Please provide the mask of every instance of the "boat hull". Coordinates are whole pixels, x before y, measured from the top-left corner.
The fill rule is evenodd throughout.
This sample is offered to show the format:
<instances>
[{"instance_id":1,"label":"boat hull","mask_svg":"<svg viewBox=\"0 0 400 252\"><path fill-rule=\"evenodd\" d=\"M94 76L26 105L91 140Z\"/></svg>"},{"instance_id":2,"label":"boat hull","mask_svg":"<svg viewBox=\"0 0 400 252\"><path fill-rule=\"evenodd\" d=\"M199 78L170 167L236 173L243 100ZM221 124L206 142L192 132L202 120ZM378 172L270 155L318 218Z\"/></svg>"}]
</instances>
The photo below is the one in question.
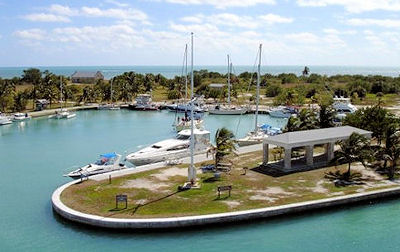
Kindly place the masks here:
<instances>
[{"instance_id":1,"label":"boat hull","mask_svg":"<svg viewBox=\"0 0 400 252\"><path fill-rule=\"evenodd\" d=\"M209 114L222 115L241 115L246 113L248 111L243 109L244 110L208 110Z\"/></svg>"}]
</instances>

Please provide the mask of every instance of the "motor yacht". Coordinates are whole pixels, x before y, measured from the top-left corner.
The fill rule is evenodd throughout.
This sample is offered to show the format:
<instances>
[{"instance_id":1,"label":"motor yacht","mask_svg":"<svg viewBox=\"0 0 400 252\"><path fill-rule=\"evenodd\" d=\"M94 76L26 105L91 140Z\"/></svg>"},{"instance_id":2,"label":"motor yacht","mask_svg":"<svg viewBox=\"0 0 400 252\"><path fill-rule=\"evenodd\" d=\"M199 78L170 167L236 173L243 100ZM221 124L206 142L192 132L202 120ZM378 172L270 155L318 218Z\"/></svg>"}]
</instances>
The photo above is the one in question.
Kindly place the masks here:
<instances>
[{"instance_id":1,"label":"motor yacht","mask_svg":"<svg viewBox=\"0 0 400 252\"><path fill-rule=\"evenodd\" d=\"M23 121L31 119L31 115L30 117L27 113L15 113L13 116L13 121Z\"/></svg>"},{"instance_id":2,"label":"motor yacht","mask_svg":"<svg viewBox=\"0 0 400 252\"><path fill-rule=\"evenodd\" d=\"M180 131L177 135L176 138L164 140L153 144L147 147L136 152L130 154L126 156L126 160L136 166L146 165L147 164L167 161L171 159L178 159L190 156L190 142L191 130L189 129ZM194 150L195 154L204 153L206 152L210 145L210 132L202 129L194 129Z\"/></svg>"},{"instance_id":3,"label":"motor yacht","mask_svg":"<svg viewBox=\"0 0 400 252\"><path fill-rule=\"evenodd\" d=\"M121 155L117 154L115 152L111 153L108 153L100 155L100 159L93 163L91 163L78 169L71 172L65 175L74 179L90 176L114 171L119 170L126 168L126 166L125 165L120 163L121 157Z\"/></svg>"}]
</instances>

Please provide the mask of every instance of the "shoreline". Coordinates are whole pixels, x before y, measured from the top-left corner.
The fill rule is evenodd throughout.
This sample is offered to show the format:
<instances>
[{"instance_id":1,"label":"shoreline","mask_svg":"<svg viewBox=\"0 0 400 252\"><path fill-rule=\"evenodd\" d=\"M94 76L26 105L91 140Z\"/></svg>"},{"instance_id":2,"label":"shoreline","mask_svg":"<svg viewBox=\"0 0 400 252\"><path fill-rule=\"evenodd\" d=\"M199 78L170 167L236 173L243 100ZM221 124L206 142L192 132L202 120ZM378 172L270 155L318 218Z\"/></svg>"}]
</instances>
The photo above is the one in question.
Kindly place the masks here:
<instances>
[{"instance_id":1,"label":"shoreline","mask_svg":"<svg viewBox=\"0 0 400 252\"><path fill-rule=\"evenodd\" d=\"M188 227L240 222L258 219L264 219L301 213L322 209L335 206L351 205L357 203L373 200L382 199L400 195L400 185L392 188L377 190L366 192L315 200L263 208L258 208L249 210L190 216L159 218L141 218L133 219L113 218L83 213L75 210L63 204L60 198L62 192L71 185L81 182L78 180L74 180L61 186L54 191L51 198L53 210L62 217L70 221L96 227L100 227L114 229L159 229Z\"/></svg>"}]
</instances>

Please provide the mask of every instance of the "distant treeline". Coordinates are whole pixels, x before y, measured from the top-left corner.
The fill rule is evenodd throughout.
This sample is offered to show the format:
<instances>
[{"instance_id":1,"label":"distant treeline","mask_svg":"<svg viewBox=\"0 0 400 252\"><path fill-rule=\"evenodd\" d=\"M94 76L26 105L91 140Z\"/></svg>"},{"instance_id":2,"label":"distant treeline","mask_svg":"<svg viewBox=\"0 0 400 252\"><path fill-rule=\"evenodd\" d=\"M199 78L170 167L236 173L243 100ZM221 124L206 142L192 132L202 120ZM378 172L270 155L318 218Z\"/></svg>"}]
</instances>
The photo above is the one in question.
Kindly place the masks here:
<instances>
[{"instance_id":1,"label":"distant treeline","mask_svg":"<svg viewBox=\"0 0 400 252\"><path fill-rule=\"evenodd\" d=\"M305 98L311 98L321 92L334 94L349 97L363 98L369 93L395 94L400 92L400 77L389 77L377 75L372 76L354 75L340 75L328 76L316 74L310 74L309 70L300 75L283 73L278 75L265 74L261 76L260 84L263 88L265 96L276 97L276 103L288 103L288 99L295 103L301 104ZM112 78L108 81L100 80L93 84L70 84L70 78L63 76L62 80L63 99L78 103L110 101L111 97L110 83L113 82L113 101L120 101L131 102L137 94L148 92L157 89L163 89L165 93L165 99L178 99L185 96L185 76L177 76L169 79L160 74L141 74L133 72L127 72ZM51 103L58 102L61 96L60 89L60 77L48 71L41 71L35 68L31 68L23 71L23 76L10 79L0 79L0 110L5 111L22 111L26 109L28 104L33 103L37 99L46 99ZM206 70L194 71L194 84L196 93L207 98L226 98L226 88L221 90L209 88L209 83L226 83L227 75ZM244 72L238 75L231 74L232 96L236 97L241 92L253 92L256 84L256 73Z\"/></svg>"}]
</instances>

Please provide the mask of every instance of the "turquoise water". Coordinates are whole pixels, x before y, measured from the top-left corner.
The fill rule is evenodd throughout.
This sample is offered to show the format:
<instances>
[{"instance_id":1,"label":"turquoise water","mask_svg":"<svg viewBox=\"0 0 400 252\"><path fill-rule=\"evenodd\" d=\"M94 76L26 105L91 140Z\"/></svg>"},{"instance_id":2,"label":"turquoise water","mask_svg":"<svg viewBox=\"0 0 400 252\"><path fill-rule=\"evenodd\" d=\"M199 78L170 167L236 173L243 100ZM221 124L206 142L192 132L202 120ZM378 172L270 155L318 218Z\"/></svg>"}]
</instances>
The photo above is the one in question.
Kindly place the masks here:
<instances>
[{"instance_id":1,"label":"turquoise water","mask_svg":"<svg viewBox=\"0 0 400 252\"><path fill-rule=\"evenodd\" d=\"M99 230L71 223L54 215L51 208L50 197L55 188L70 180L60 176L74 165L86 164L102 152L115 151L122 153L127 150L135 150L142 146L174 135L171 126L175 113L165 112L138 112L123 110L119 111L79 111L76 118L69 120L34 119L25 123L21 123L0 127L0 158L1 162L0 191L0 251L149 251L219 251L223 250L236 251L280 251L284 250L303 251L375 251L379 249L386 251L398 251L400 247L399 233L400 229L400 200L348 208L341 208L336 211L306 214L301 216L259 221L238 225L226 225L210 228L196 228L183 231L139 232L121 232L113 230ZM214 133L218 126L226 126L235 131L238 124L238 117L209 115L205 119L206 126ZM242 137L253 125L253 115L241 116L240 126L236 136ZM267 115L261 115L259 123L269 123L277 126L282 123L271 120Z\"/></svg>"},{"instance_id":2,"label":"turquoise water","mask_svg":"<svg viewBox=\"0 0 400 252\"><path fill-rule=\"evenodd\" d=\"M124 72L133 71L144 74L145 73L161 74L169 78L181 75L182 66L41 66L37 67L43 71L48 70L53 73L68 76L72 75L76 71L101 71L107 79L111 78ZM374 75L380 75L396 77L399 76L400 72L397 67L367 66L309 66L311 73L315 73L324 75L349 74ZM261 71L263 73L277 74L284 73L294 73L300 76L305 66L262 66ZM0 67L0 77L5 78L20 77L25 69L29 68L29 66L24 67ZM195 66L195 70L205 69L226 74L226 66ZM245 71L256 71L253 66L234 66L234 73L239 74Z\"/></svg>"}]
</instances>

